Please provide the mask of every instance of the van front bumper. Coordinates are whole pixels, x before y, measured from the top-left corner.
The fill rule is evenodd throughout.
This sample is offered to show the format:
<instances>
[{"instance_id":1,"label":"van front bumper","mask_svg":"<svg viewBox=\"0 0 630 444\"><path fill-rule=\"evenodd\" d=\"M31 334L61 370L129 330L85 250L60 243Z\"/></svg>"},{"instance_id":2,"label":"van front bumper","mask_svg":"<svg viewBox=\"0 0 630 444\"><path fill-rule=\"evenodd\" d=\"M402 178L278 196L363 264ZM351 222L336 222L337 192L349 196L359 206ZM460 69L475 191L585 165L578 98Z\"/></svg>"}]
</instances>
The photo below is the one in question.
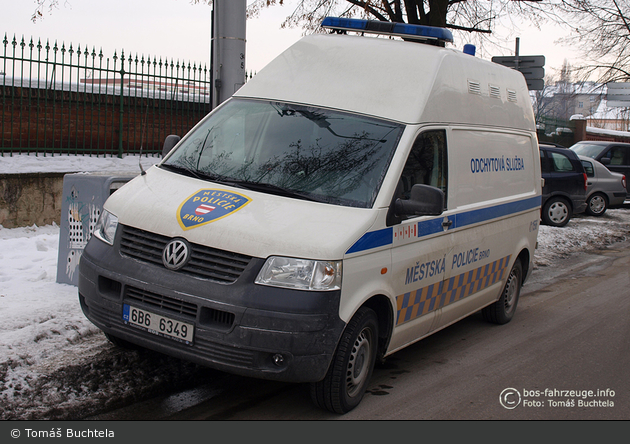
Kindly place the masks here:
<instances>
[{"instance_id":1,"label":"van front bumper","mask_svg":"<svg viewBox=\"0 0 630 444\"><path fill-rule=\"evenodd\" d=\"M179 275L158 265L143 263L120 254L116 249L93 237L84 250L79 266L79 300L85 316L105 333L149 349L233 374L290 382L315 382L324 378L345 325L338 315L340 291L316 292L283 289L258 285L252 283L265 260L254 258L242 276L235 283L227 285ZM135 327L123 321L123 308L125 304L177 321L194 325L194 336L188 344Z\"/></svg>"}]
</instances>

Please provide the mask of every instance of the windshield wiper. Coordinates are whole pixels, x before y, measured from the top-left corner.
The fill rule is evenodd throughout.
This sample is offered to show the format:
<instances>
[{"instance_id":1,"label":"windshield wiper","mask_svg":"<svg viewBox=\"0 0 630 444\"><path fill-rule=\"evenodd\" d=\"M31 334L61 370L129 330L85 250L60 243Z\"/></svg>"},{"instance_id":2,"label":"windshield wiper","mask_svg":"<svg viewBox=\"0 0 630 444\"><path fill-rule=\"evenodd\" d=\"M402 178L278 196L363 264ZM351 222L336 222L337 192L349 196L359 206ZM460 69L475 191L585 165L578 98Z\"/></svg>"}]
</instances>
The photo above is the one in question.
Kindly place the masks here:
<instances>
[{"instance_id":1,"label":"windshield wiper","mask_svg":"<svg viewBox=\"0 0 630 444\"><path fill-rule=\"evenodd\" d=\"M234 180L235 186L239 186L255 191L267 192L273 194L288 197L296 198L313 202L328 203L327 200L314 197L305 193L300 192L284 188L273 184Z\"/></svg>"},{"instance_id":2,"label":"windshield wiper","mask_svg":"<svg viewBox=\"0 0 630 444\"><path fill-rule=\"evenodd\" d=\"M317 198L302 192L295 191L271 184L254 182L227 178L216 175L207 174L203 172L179 165L165 163L159 166L172 171L199 179L213 182L218 184L257 191L265 192L286 197L291 197L314 202L329 203L326 199Z\"/></svg>"},{"instance_id":3,"label":"windshield wiper","mask_svg":"<svg viewBox=\"0 0 630 444\"><path fill-rule=\"evenodd\" d=\"M219 184L224 185L232 186L238 188L249 188L241 184L241 182L237 180L233 180L217 175L208 174L202 171L196 170L191 168L173 164L166 163L159 166L171 171L202 180L209 181Z\"/></svg>"},{"instance_id":4,"label":"windshield wiper","mask_svg":"<svg viewBox=\"0 0 630 444\"><path fill-rule=\"evenodd\" d=\"M161 168L164 168L173 172L200 179L203 179L203 175L198 171L191 168L180 165L171 164L167 163L164 163L158 166Z\"/></svg>"}]
</instances>

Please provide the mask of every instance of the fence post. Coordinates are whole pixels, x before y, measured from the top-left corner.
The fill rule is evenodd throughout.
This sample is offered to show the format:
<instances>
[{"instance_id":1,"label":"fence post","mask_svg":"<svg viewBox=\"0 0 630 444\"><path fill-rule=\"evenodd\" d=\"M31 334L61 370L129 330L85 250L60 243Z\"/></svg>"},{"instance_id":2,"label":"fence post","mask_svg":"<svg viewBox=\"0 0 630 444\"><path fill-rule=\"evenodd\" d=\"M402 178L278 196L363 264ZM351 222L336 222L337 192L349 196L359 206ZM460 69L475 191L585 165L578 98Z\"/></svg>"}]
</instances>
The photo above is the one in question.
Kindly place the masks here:
<instances>
[{"instance_id":1,"label":"fence post","mask_svg":"<svg viewBox=\"0 0 630 444\"><path fill-rule=\"evenodd\" d=\"M182 61L166 63L154 56L152 74L144 59L125 57L124 52L115 52L112 58L103 59L102 49L99 55L99 67L95 66L96 51L62 43L29 39L13 37L11 41L6 33L0 41L0 157L20 152L46 156L61 154L102 154L121 157L131 153L139 140L143 153L159 154L165 137L169 134L185 133L210 111L212 86L210 79L211 71L205 68L202 77L200 67ZM124 78L128 75L131 79L126 84ZM116 120L117 98L119 116ZM145 135L152 140L142 140ZM128 70L123 66L128 61ZM116 84L120 89L116 94Z\"/></svg>"},{"instance_id":2,"label":"fence post","mask_svg":"<svg viewBox=\"0 0 630 444\"><path fill-rule=\"evenodd\" d=\"M123 125L124 103L123 105L124 77L125 73L124 66L124 52L121 56L121 68L120 72L121 76L120 85L120 93L119 116L119 127L118 154L118 158L122 158L123 150Z\"/></svg>"},{"instance_id":3,"label":"fence post","mask_svg":"<svg viewBox=\"0 0 630 444\"><path fill-rule=\"evenodd\" d=\"M574 138L573 142L576 143L583 140L586 140L586 127L587 122L586 118L582 115L575 115L571 117L571 121L575 124Z\"/></svg>"}]
</instances>

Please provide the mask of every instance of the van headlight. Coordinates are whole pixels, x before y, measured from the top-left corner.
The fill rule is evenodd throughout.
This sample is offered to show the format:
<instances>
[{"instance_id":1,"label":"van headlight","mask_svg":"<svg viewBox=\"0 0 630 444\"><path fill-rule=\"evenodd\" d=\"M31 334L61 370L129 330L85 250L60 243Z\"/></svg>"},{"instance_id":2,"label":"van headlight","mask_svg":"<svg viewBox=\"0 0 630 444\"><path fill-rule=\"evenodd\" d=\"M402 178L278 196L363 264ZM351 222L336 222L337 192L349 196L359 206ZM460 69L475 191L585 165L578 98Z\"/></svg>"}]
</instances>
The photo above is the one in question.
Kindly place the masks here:
<instances>
[{"instance_id":1,"label":"van headlight","mask_svg":"<svg viewBox=\"0 0 630 444\"><path fill-rule=\"evenodd\" d=\"M96 225L94 230L94 234L96 237L110 245L113 245L116 231L118 223L118 218L107 210L103 210Z\"/></svg>"},{"instance_id":2,"label":"van headlight","mask_svg":"<svg viewBox=\"0 0 630 444\"><path fill-rule=\"evenodd\" d=\"M257 284L294 289L317 291L326 291L337 290L341 288L342 261L323 261L281 257L269 257L259 273L255 281Z\"/></svg>"}]
</instances>

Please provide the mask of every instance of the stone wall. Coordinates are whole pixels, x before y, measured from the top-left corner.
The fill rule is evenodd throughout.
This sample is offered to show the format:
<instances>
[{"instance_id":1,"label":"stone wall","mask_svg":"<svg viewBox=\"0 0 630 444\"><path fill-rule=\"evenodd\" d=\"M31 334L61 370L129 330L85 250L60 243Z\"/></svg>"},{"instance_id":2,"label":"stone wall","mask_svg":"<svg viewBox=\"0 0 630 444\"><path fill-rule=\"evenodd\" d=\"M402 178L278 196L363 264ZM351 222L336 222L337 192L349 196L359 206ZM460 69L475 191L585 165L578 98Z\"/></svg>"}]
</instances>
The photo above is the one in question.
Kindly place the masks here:
<instances>
[{"instance_id":1,"label":"stone wall","mask_svg":"<svg viewBox=\"0 0 630 444\"><path fill-rule=\"evenodd\" d=\"M0 224L5 228L11 228L36 225L41 226L55 223L60 224L63 191L63 178L66 173L30 173L26 174L0 174Z\"/></svg>"}]
</instances>

